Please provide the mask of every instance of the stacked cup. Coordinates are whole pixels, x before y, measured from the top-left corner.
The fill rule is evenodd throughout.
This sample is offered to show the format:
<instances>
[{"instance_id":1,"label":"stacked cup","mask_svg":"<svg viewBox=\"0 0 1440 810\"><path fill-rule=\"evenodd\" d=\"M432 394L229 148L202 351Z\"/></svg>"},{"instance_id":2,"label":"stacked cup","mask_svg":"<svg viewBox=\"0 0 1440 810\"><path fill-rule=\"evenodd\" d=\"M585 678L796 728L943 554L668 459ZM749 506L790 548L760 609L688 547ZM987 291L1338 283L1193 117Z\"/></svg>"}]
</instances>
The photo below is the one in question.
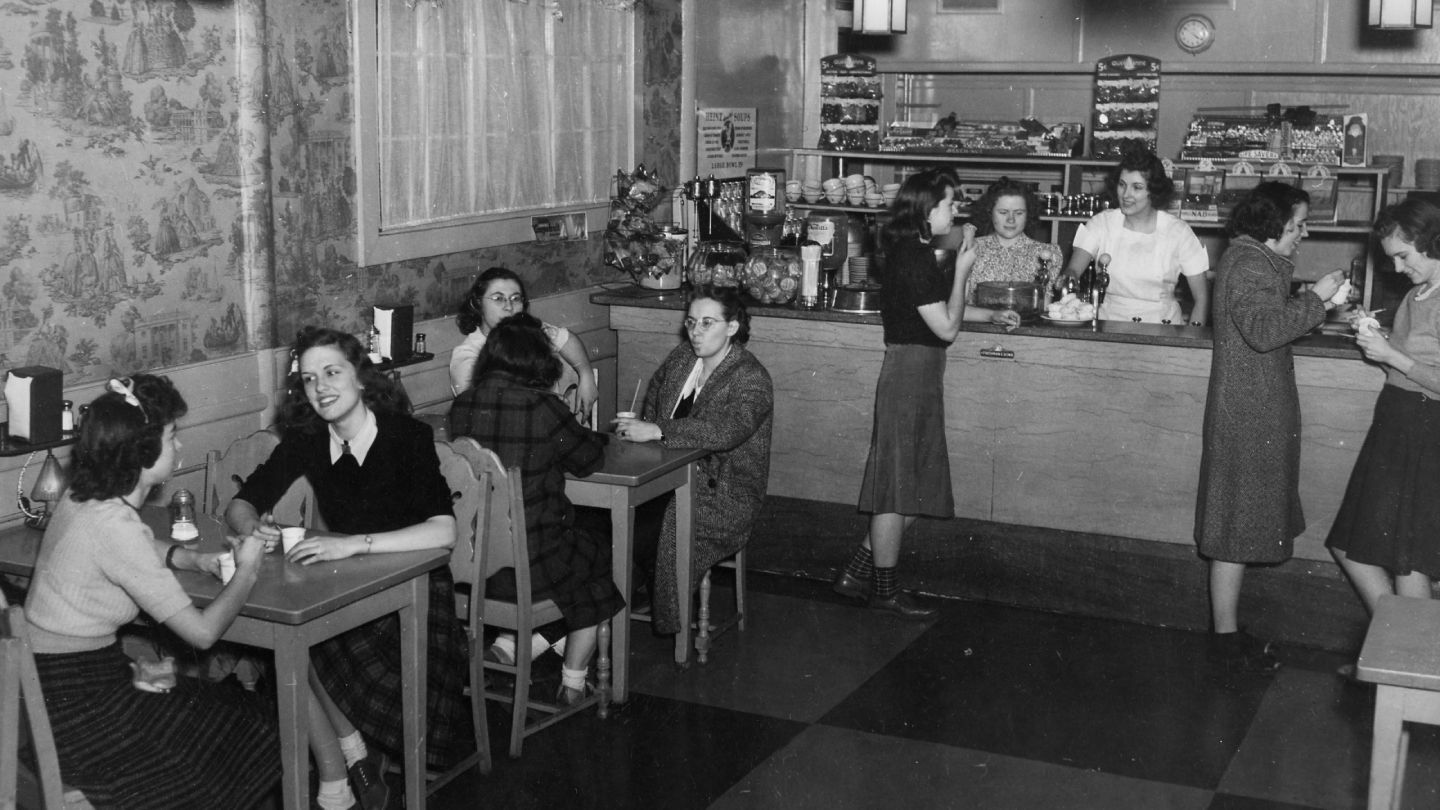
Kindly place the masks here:
<instances>
[{"instance_id":1,"label":"stacked cup","mask_svg":"<svg viewBox=\"0 0 1440 810\"><path fill-rule=\"evenodd\" d=\"M818 203L824 198L824 190L819 180L807 179L802 182L801 192L806 202L813 204Z\"/></svg>"},{"instance_id":2,"label":"stacked cup","mask_svg":"<svg viewBox=\"0 0 1440 810\"><path fill-rule=\"evenodd\" d=\"M846 198L845 182L838 178L831 178L823 181L822 186L827 201L832 204L841 204L845 202Z\"/></svg>"},{"instance_id":3,"label":"stacked cup","mask_svg":"<svg viewBox=\"0 0 1440 810\"><path fill-rule=\"evenodd\" d=\"M896 183L888 183L881 186L881 191L885 205L890 205L894 203L902 184Z\"/></svg>"},{"instance_id":4,"label":"stacked cup","mask_svg":"<svg viewBox=\"0 0 1440 810\"><path fill-rule=\"evenodd\" d=\"M865 256L852 256L847 260L848 274L848 283L853 285L864 284L868 283L870 257Z\"/></svg>"},{"instance_id":5,"label":"stacked cup","mask_svg":"<svg viewBox=\"0 0 1440 810\"><path fill-rule=\"evenodd\" d=\"M802 196L802 184L800 180L793 179L787 181L785 187L785 197L788 202L793 204L799 202Z\"/></svg>"},{"instance_id":6,"label":"stacked cup","mask_svg":"<svg viewBox=\"0 0 1440 810\"><path fill-rule=\"evenodd\" d=\"M863 205L865 201L865 191L866 189L864 176L857 173L848 175L844 178L844 186L846 197L850 205L855 206Z\"/></svg>"},{"instance_id":7,"label":"stacked cup","mask_svg":"<svg viewBox=\"0 0 1440 810\"><path fill-rule=\"evenodd\" d=\"M865 192L864 198L865 206L873 208L878 208L885 205L885 200L883 194L877 189L870 189Z\"/></svg>"}]
</instances>

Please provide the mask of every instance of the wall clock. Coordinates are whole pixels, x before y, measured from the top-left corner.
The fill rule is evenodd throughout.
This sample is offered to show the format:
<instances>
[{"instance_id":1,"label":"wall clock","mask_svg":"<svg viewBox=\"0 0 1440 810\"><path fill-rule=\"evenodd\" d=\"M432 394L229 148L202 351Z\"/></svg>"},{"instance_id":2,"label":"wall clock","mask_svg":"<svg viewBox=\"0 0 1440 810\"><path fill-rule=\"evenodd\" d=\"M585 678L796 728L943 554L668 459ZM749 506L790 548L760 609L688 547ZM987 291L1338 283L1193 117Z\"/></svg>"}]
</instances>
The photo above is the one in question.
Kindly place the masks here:
<instances>
[{"instance_id":1,"label":"wall clock","mask_svg":"<svg viewBox=\"0 0 1440 810\"><path fill-rule=\"evenodd\" d=\"M1191 14L1182 18L1177 24L1175 31L1175 40L1179 47L1186 52L1193 55L1208 49L1214 43L1215 31L1213 22L1207 17L1197 14Z\"/></svg>"}]
</instances>

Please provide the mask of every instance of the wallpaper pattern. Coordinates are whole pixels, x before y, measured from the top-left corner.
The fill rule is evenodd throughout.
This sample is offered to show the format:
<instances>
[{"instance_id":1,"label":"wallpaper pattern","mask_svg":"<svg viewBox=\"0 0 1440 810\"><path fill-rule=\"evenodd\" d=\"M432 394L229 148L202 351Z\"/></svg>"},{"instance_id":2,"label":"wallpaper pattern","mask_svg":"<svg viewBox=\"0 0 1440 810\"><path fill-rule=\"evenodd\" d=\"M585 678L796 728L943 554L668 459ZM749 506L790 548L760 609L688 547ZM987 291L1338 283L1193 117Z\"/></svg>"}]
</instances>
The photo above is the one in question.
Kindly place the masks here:
<instances>
[{"instance_id":1,"label":"wallpaper pattern","mask_svg":"<svg viewBox=\"0 0 1440 810\"><path fill-rule=\"evenodd\" d=\"M10 0L0 5L0 369L37 363L63 369L67 385L143 369L156 369L282 344L311 322L362 332L373 303L413 303L419 320L452 313L477 271L496 264L517 270L535 297L619 279L600 263L599 226L590 240L519 244L368 267L355 265L353 97L349 60L347 3L342 0L195 2L188 0ZM673 178L678 164L680 0L648 0L632 12L641 15L639 67L643 72L642 160Z\"/></svg>"}]
</instances>

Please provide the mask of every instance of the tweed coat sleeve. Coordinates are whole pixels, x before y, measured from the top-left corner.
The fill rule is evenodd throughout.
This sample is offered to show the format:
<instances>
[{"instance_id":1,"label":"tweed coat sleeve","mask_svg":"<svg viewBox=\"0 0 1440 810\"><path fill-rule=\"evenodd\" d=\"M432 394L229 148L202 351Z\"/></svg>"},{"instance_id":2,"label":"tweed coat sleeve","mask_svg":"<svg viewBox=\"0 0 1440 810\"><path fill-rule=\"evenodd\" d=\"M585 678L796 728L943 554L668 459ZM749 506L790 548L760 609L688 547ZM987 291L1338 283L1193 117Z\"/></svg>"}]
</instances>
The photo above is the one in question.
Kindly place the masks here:
<instances>
[{"instance_id":1,"label":"tweed coat sleeve","mask_svg":"<svg viewBox=\"0 0 1440 810\"><path fill-rule=\"evenodd\" d=\"M773 410L773 386L768 372L761 363L740 344L735 344L697 397L691 416L681 420L659 415L672 412L694 362L694 354L687 345L681 344L668 356L654 376L646 397L645 417L659 426L664 436L663 444L668 447L700 448L716 452L731 450L745 442L770 420Z\"/></svg>"},{"instance_id":2,"label":"tweed coat sleeve","mask_svg":"<svg viewBox=\"0 0 1440 810\"><path fill-rule=\"evenodd\" d=\"M1253 239L1241 238L1235 241L1222 262L1220 272L1231 274L1224 287L1225 303L1217 308L1233 322L1242 339L1256 352L1269 352L1289 344L1323 322L1325 317L1324 303L1314 293L1307 291L1291 294L1289 289L1290 271L1288 260L1280 257Z\"/></svg>"}]
</instances>

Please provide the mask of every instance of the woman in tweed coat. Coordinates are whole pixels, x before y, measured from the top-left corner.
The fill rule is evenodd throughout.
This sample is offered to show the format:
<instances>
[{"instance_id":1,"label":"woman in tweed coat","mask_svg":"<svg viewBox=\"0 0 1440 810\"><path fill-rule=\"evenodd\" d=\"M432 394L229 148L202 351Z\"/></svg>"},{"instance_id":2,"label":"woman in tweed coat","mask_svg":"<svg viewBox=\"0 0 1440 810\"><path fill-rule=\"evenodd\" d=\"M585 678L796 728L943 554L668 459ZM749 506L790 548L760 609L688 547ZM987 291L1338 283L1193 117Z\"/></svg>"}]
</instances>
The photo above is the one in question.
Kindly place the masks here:
<instances>
[{"instance_id":1,"label":"woman in tweed coat","mask_svg":"<svg viewBox=\"0 0 1440 810\"><path fill-rule=\"evenodd\" d=\"M640 418L617 418L616 434L623 440L638 442L659 441L668 447L704 448L712 452L698 463L691 581L696 584L713 565L740 550L747 542L767 490L773 409L773 390L770 376L758 359L746 349L750 319L736 288L706 286L693 292L684 323L687 340L672 350L651 379ZM675 511L672 499L666 510L655 563L653 631L667 635L679 631L677 582L675 576Z\"/></svg>"},{"instance_id":2,"label":"woman in tweed coat","mask_svg":"<svg viewBox=\"0 0 1440 810\"><path fill-rule=\"evenodd\" d=\"M1238 625L1238 604L1246 564L1283 562L1291 557L1293 540L1305 527L1298 490L1300 443L1300 411L1290 344L1324 321L1327 302L1344 282L1341 270L1324 276L1308 291L1290 294L1294 255L1305 234L1310 200L1305 192L1285 183L1269 182L1257 186L1234 210L1227 230L1232 240L1219 265L1214 297L1213 356L1205 415L1195 534L1201 556L1208 560L1212 626L1208 655L1216 664L1235 671L1271 672L1280 665L1266 643L1252 637Z\"/></svg>"}]
</instances>

